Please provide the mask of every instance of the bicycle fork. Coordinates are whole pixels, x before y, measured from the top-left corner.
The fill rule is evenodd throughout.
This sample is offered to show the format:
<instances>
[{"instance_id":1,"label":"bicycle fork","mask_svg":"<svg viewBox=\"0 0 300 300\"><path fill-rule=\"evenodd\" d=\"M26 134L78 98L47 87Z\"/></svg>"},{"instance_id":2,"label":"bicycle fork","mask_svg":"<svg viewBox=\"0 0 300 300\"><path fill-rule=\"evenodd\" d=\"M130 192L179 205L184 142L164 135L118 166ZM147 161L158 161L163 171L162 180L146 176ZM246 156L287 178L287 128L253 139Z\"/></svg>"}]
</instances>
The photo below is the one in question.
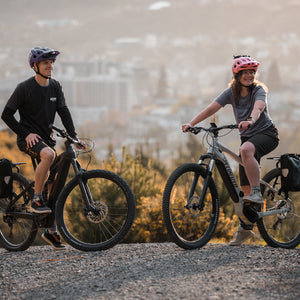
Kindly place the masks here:
<instances>
[{"instance_id":1,"label":"bicycle fork","mask_svg":"<svg viewBox=\"0 0 300 300\"><path fill-rule=\"evenodd\" d=\"M212 171L215 163L215 159L211 159L210 164L207 166L206 171L206 175L201 193L200 198L197 203L198 204L192 204L192 200L198 181L200 175L195 173L194 176L191 187L189 192L187 204L184 206L187 208L199 209L201 212L204 208L204 201L206 194L207 190L209 186L212 175Z\"/></svg>"},{"instance_id":2,"label":"bicycle fork","mask_svg":"<svg viewBox=\"0 0 300 300\"><path fill-rule=\"evenodd\" d=\"M72 165L76 175L79 185L81 191L86 205L86 210L87 212L91 211L92 212L96 215L100 215L100 213L99 209L94 206L93 203L93 199L83 171L78 161L74 160L72 160Z\"/></svg>"}]
</instances>

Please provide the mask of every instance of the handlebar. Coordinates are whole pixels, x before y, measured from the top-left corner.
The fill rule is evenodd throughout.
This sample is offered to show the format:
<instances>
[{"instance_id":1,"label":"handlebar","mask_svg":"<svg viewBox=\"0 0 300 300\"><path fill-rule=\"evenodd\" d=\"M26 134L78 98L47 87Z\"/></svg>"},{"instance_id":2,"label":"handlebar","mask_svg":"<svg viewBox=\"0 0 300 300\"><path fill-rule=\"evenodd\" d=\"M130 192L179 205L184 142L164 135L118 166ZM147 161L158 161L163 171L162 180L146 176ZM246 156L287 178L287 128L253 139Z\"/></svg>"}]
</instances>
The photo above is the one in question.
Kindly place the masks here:
<instances>
[{"instance_id":1,"label":"handlebar","mask_svg":"<svg viewBox=\"0 0 300 300\"><path fill-rule=\"evenodd\" d=\"M78 145L81 148L85 148L85 145L82 143L77 139L73 138L64 130L60 129L56 127L53 124L49 126L51 128L49 129L55 130L58 134L59 132L59 136L64 138L68 140L69 143Z\"/></svg>"},{"instance_id":2,"label":"handlebar","mask_svg":"<svg viewBox=\"0 0 300 300\"><path fill-rule=\"evenodd\" d=\"M220 130L227 129L238 129L238 124L234 124L226 125L218 127L217 127L215 123L211 123L211 127L207 128L201 127L190 127L186 130L196 135L202 131L211 132L209 133L217 134Z\"/></svg>"}]
</instances>

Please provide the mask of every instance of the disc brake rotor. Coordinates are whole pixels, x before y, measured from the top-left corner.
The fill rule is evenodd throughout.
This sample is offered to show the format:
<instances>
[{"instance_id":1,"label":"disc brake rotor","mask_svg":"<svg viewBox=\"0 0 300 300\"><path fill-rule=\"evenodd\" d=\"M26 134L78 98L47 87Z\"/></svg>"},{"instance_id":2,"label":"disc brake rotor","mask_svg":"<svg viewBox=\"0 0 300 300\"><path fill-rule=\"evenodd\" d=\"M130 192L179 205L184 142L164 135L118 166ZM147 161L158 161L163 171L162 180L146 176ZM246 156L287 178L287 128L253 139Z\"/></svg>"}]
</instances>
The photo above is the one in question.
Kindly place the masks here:
<instances>
[{"instance_id":1,"label":"disc brake rotor","mask_svg":"<svg viewBox=\"0 0 300 300\"><path fill-rule=\"evenodd\" d=\"M91 211L88 212L87 215L88 220L93 223L99 223L103 222L106 217L108 213L108 206L103 202L100 201L100 200L93 203L96 208L97 208L98 212L97 214Z\"/></svg>"},{"instance_id":2,"label":"disc brake rotor","mask_svg":"<svg viewBox=\"0 0 300 300\"><path fill-rule=\"evenodd\" d=\"M194 216L199 216L201 212L197 206L200 198L197 196L193 196L189 199L187 207L188 208L190 213Z\"/></svg>"}]
</instances>

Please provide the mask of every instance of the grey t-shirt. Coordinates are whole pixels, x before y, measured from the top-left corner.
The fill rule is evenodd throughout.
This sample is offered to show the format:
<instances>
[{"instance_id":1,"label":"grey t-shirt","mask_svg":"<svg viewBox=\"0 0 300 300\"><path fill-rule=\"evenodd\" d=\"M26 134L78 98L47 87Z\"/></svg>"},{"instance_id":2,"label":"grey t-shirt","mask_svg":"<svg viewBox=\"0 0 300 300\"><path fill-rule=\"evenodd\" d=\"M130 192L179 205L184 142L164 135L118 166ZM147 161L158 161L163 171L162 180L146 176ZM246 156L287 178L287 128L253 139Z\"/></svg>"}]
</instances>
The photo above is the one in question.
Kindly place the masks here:
<instances>
[{"instance_id":1,"label":"grey t-shirt","mask_svg":"<svg viewBox=\"0 0 300 300\"><path fill-rule=\"evenodd\" d=\"M250 116L254 106L255 101L259 100L264 101L266 105L258 120L249 128L240 132L241 136L249 137L254 135L265 130L270 127L273 123L271 118L268 112L267 98L267 94L264 88L260 85L256 85L252 91L251 95L249 94L245 97L240 96L237 102L234 99L232 88L229 88L223 91L215 100L217 102L223 107L228 104L231 104L233 109L234 114L237 124L248 119Z\"/></svg>"}]
</instances>

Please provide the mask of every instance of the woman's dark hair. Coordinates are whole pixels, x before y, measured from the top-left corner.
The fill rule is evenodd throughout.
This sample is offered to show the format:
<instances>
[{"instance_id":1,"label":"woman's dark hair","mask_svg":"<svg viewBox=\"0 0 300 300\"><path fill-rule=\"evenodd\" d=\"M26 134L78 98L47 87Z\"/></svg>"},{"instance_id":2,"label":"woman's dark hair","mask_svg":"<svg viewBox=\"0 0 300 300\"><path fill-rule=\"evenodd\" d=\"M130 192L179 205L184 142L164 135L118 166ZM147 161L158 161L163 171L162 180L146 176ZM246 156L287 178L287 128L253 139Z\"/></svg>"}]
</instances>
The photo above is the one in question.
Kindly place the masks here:
<instances>
[{"instance_id":1,"label":"woman's dark hair","mask_svg":"<svg viewBox=\"0 0 300 300\"><path fill-rule=\"evenodd\" d=\"M242 85L240 82L240 78L242 74L243 71L240 71L240 72L234 75L230 83L229 82L229 87L233 88L232 89L235 101L237 102L239 98L242 86ZM268 90L267 86L263 83L255 79L252 85L248 87L250 95L255 87L255 86L259 85L263 87L267 93L268 91Z\"/></svg>"}]
</instances>

